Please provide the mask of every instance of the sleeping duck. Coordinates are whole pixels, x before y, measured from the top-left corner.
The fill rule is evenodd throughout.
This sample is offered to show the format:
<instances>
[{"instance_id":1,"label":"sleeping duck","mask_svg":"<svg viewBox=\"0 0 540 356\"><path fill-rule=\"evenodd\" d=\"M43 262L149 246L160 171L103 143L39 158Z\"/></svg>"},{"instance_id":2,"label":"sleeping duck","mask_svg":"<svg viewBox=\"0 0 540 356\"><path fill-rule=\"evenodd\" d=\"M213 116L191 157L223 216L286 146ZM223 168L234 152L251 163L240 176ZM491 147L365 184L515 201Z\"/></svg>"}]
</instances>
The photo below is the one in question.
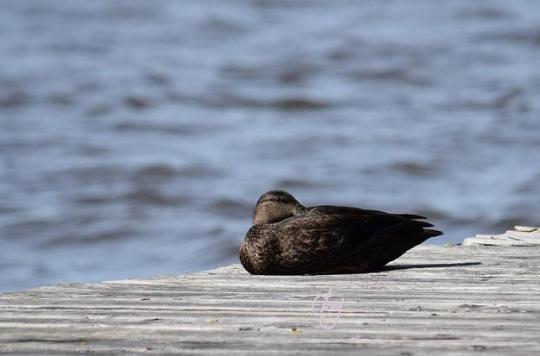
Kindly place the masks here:
<instances>
[{"instance_id":1,"label":"sleeping duck","mask_svg":"<svg viewBox=\"0 0 540 356\"><path fill-rule=\"evenodd\" d=\"M248 231L240 248L240 260L244 268L251 274L280 275L359 273L377 270L415 246L434 236L442 235L440 231L428 228L434 225L421 220L426 218L410 214L392 214L379 211L348 207L332 206L305 207L290 194L284 191L269 191L260 197L254 209L253 225Z\"/></svg>"}]
</instances>

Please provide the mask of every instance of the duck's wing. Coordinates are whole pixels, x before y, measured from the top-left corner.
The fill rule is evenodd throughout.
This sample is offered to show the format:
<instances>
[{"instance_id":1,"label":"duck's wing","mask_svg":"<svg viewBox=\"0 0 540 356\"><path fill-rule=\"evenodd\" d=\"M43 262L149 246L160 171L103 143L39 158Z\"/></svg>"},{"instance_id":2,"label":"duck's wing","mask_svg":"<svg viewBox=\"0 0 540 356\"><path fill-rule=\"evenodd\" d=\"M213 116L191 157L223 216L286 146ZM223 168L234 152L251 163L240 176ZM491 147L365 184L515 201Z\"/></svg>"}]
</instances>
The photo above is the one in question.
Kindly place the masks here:
<instances>
[{"instance_id":1,"label":"duck's wing","mask_svg":"<svg viewBox=\"0 0 540 356\"><path fill-rule=\"evenodd\" d=\"M277 248L276 265L279 266L278 274L309 274L316 273L333 268L337 261L343 260L346 256L346 246L350 228L344 222L343 216L312 212L287 219L275 225L274 234L276 238Z\"/></svg>"},{"instance_id":2,"label":"duck's wing","mask_svg":"<svg viewBox=\"0 0 540 356\"><path fill-rule=\"evenodd\" d=\"M365 229L370 232L368 239L362 244L362 248L370 253L370 269L379 269L391 261L399 257L410 249L422 243L428 239L442 234L440 230L430 229L433 225L429 222L423 221L424 217L411 214L372 213L367 219Z\"/></svg>"},{"instance_id":3,"label":"duck's wing","mask_svg":"<svg viewBox=\"0 0 540 356\"><path fill-rule=\"evenodd\" d=\"M282 255L281 261L290 262L308 262L315 266L330 269L338 260L347 265L353 265L358 261L369 261L370 269L377 268L398 257L411 248L434 236L441 235L440 231L428 229L432 224L422 221L417 221L422 217L415 215L407 215L389 214L384 212L345 207L322 206L312 208L305 214L289 219L283 223L277 233Z\"/></svg>"},{"instance_id":4,"label":"duck's wing","mask_svg":"<svg viewBox=\"0 0 540 356\"><path fill-rule=\"evenodd\" d=\"M428 229L434 225L425 221L426 217L413 214L393 214L375 210L362 209L349 207L331 206L318 206L309 208L308 213L320 216L332 216L343 225L348 227L352 237L357 241L361 241L383 231L390 230L395 233L400 232L403 237L412 237L411 233L416 236L418 234L425 239L436 236L441 235L440 230Z\"/></svg>"}]
</instances>

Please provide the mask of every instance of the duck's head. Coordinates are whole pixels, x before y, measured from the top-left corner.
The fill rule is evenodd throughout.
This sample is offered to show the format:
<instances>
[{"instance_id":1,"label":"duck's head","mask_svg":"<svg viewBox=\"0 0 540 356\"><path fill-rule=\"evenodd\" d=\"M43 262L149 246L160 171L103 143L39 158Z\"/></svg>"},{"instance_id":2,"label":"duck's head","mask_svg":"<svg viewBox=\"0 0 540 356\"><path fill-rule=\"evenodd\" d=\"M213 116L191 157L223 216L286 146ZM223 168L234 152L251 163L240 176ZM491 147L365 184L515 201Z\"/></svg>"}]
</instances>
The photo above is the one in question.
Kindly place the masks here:
<instances>
[{"instance_id":1,"label":"duck's head","mask_svg":"<svg viewBox=\"0 0 540 356\"><path fill-rule=\"evenodd\" d=\"M305 210L305 207L301 204L290 194L284 191L277 191L270 191L263 194L259 199L255 207L253 218L253 225L274 223L301 213Z\"/></svg>"}]
</instances>

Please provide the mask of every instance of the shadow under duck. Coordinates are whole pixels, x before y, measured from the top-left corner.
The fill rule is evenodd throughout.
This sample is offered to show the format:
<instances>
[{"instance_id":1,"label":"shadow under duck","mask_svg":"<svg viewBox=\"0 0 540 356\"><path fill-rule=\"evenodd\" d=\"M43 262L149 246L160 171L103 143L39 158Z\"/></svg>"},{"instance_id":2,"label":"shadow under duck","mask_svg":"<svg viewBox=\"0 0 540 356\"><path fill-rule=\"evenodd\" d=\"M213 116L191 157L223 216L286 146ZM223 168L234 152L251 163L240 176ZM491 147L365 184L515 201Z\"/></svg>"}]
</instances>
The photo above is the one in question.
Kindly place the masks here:
<instances>
[{"instance_id":1,"label":"shadow under duck","mask_svg":"<svg viewBox=\"0 0 540 356\"><path fill-rule=\"evenodd\" d=\"M440 231L428 228L434 225L421 220L427 218L411 214L392 214L379 211L348 207L332 206L305 207L290 194L284 191L269 191L260 197L254 209L253 223L240 247L240 260L244 268L251 274L278 275L357 273L377 270L415 246L434 236L442 235Z\"/></svg>"}]
</instances>

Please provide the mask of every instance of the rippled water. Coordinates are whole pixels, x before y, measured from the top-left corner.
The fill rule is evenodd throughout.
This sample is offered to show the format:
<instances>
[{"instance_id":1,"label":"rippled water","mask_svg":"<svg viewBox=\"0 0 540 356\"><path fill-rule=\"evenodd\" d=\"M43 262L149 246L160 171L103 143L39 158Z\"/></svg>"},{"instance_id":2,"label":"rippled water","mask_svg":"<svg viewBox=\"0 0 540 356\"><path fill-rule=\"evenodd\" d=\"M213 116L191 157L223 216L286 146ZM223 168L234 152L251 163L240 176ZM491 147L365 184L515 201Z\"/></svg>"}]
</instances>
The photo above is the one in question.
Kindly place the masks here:
<instances>
[{"instance_id":1,"label":"rippled water","mask_svg":"<svg viewBox=\"0 0 540 356\"><path fill-rule=\"evenodd\" d=\"M540 202L540 71L540 1L304 1L298 0L164 1L17 1L3 0L0 7L0 291L67 281L87 281L159 274L177 274L237 261L237 247L249 225L252 206L261 193L272 188L288 189L307 205L327 203L426 214L447 234L432 243L456 242L476 232L498 232L517 223L538 225Z\"/></svg>"}]
</instances>

